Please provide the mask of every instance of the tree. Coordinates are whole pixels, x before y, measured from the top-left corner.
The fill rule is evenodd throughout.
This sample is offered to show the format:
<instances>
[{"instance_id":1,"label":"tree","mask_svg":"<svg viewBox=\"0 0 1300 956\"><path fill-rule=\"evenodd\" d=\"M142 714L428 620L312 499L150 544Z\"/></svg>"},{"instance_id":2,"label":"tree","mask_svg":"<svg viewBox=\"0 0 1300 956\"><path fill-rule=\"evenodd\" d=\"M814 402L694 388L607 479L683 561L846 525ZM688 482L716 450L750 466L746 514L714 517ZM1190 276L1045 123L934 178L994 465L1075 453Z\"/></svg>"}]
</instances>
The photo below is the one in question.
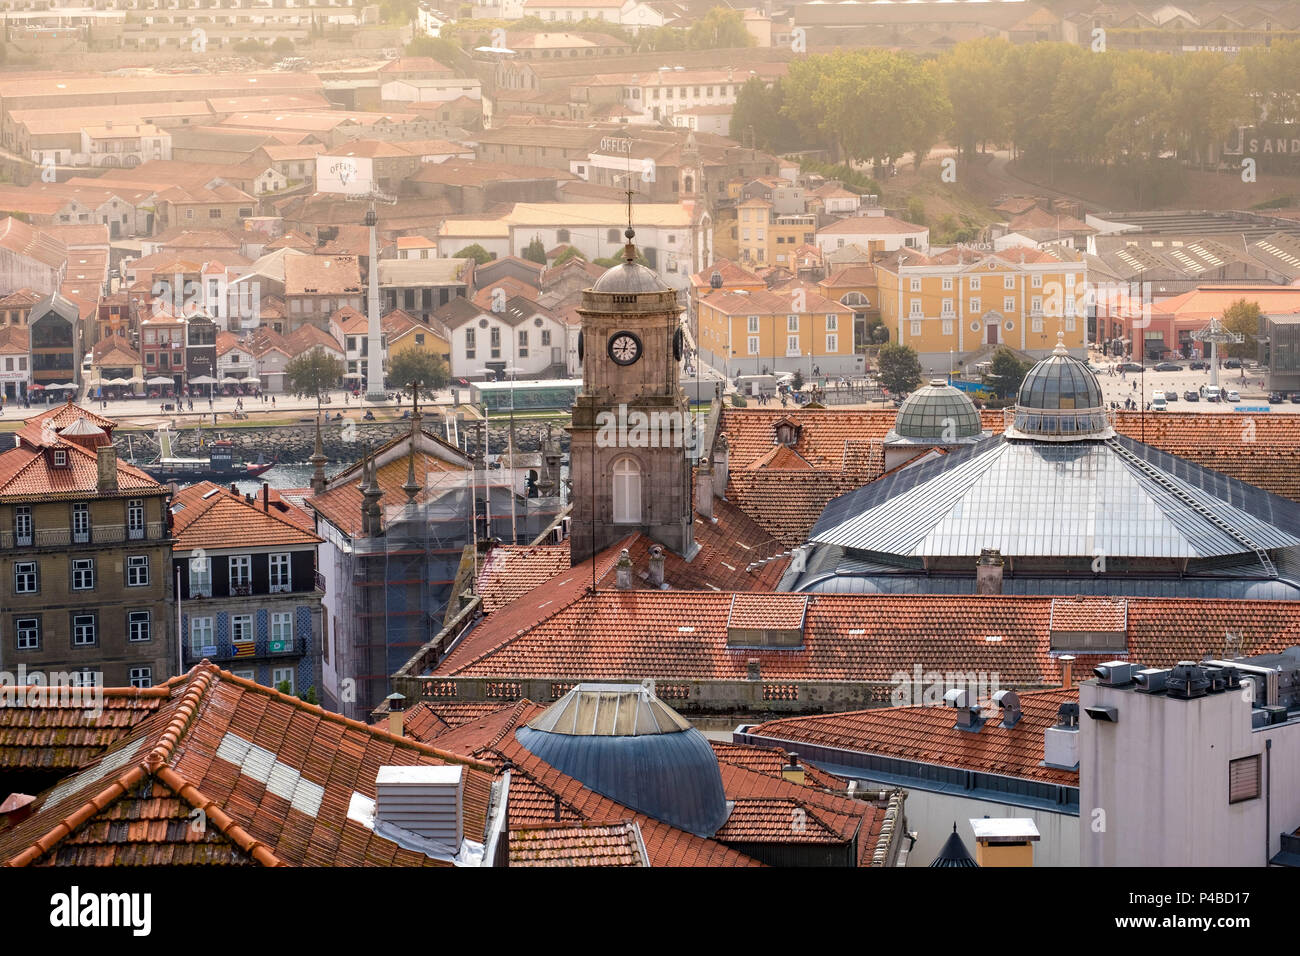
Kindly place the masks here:
<instances>
[{"instance_id":1,"label":"tree","mask_svg":"<svg viewBox=\"0 0 1300 956\"><path fill-rule=\"evenodd\" d=\"M555 259L552 267L557 267L572 259L576 259L580 261L587 261L582 254L576 247L570 245L558 254ZM543 257L542 264L545 264Z\"/></svg>"},{"instance_id":2,"label":"tree","mask_svg":"<svg viewBox=\"0 0 1300 956\"><path fill-rule=\"evenodd\" d=\"M921 384L921 368L917 352L910 347L899 345L885 345L880 348L878 359L878 378L882 386L893 394L904 394L912 391Z\"/></svg>"},{"instance_id":3,"label":"tree","mask_svg":"<svg viewBox=\"0 0 1300 956\"><path fill-rule=\"evenodd\" d=\"M344 373L343 365L339 360L318 346L294 358L286 364L284 371L289 387L297 393L316 397L319 415L323 394L338 384Z\"/></svg>"},{"instance_id":4,"label":"tree","mask_svg":"<svg viewBox=\"0 0 1300 956\"><path fill-rule=\"evenodd\" d=\"M482 265L496 258L495 254L489 252L479 244L474 243L460 250L453 255L454 258L471 258L475 260L477 264Z\"/></svg>"},{"instance_id":5,"label":"tree","mask_svg":"<svg viewBox=\"0 0 1300 956\"><path fill-rule=\"evenodd\" d=\"M282 36L276 38L271 45L271 51L277 55L284 56L290 54L294 51L294 45L292 39Z\"/></svg>"},{"instance_id":6,"label":"tree","mask_svg":"<svg viewBox=\"0 0 1300 956\"><path fill-rule=\"evenodd\" d=\"M733 138L740 139L744 130L753 129L753 143L756 148L784 152L813 145L800 135L796 122L784 112L785 92L782 82L777 78L770 87L761 79L753 76L740 88L732 114L731 126Z\"/></svg>"},{"instance_id":7,"label":"tree","mask_svg":"<svg viewBox=\"0 0 1300 956\"><path fill-rule=\"evenodd\" d=\"M417 36L404 49L404 55L410 57L428 57L445 66L454 67L460 65L460 61L467 59L466 55L454 39L441 37Z\"/></svg>"},{"instance_id":8,"label":"tree","mask_svg":"<svg viewBox=\"0 0 1300 956\"><path fill-rule=\"evenodd\" d=\"M1021 362L1009 348L1003 347L994 352L990 365L990 370L984 377L985 383L989 385L996 394L1003 398L1010 398L1017 393L1033 363Z\"/></svg>"},{"instance_id":9,"label":"tree","mask_svg":"<svg viewBox=\"0 0 1300 956\"><path fill-rule=\"evenodd\" d=\"M545 247L540 237L535 236L523 252L522 258L542 265L546 265L547 260Z\"/></svg>"},{"instance_id":10,"label":"tree","mask_svg":"<svg viewBox=\"0 0 1300 956\"><path fill-rule=\"evenodd\" d=\"M756 45L756 39L746 30L740 11L715 6L706 15L691 26L686 35L687 46L693 50L743 47Z\"/></svg>"},{"instance_id":11,"label":"tree","mask_svg":"<svg viewBox=\"0 0 1300 956\"><path fill-rule=\"evenodd\" d=\"M611 268L622 264L626 261L622 255L611 257L594 259L593 264L607 268ZM635 263L649 268L650 264L638 248Z\"/></svg>"},{"instance_id":12,"label":"tree","mask_svg":"<svg viewBox=\"0 0 1300 956\"><path fill-rule=\"evenodd\" d=\"M1244 359L1256 357L1258 350L1257 336L1260 330L1261 312L1259 304L1242 298L1235 301L1224 310L1222 321L1226 329L1244 336L1242 343L1231 343L1227 345L1228 356Z\"/></svg>"},{"instance_id":13,"label":"tree","mask_svg":"<svg viewBox=\"0 0 1300 956\"><path fill-rule=\"evenodd\" d=\"M409 398L411 392L410 383L419 381L421 397L432 398L437 391L447 386L450 380L447 362L440 355L417 348L409 348L393 354L390 359L386 376L388 387L400 388Z\"/></svg>"},{"instance_id":14,"label":"tree","mask_svg":"<svg viewBox=\"0 0 1300 956\"><path fill-rule=\"evenodd\" d=\"M805 383L804 377L801 369L797 368L794 371L791 383L791 386L794 391L798 391L802 389Z\"/></svg>"},{"instance_id":15,"label":"tree","mask_svg":"<svg viewBox=\"0 0 1300 956\"><path fill-rule=\"evenodd\" d=\"M984 37L958 44L939 59L939 68L952 108L951 134L964 159L969 161L976 149L989 142L999 144L1007 138L1011 128L1011 105L1014 100L1005 87L1009 73L1008 66L1015 48L1002 38Z\"/></svg>"}]
</instances>

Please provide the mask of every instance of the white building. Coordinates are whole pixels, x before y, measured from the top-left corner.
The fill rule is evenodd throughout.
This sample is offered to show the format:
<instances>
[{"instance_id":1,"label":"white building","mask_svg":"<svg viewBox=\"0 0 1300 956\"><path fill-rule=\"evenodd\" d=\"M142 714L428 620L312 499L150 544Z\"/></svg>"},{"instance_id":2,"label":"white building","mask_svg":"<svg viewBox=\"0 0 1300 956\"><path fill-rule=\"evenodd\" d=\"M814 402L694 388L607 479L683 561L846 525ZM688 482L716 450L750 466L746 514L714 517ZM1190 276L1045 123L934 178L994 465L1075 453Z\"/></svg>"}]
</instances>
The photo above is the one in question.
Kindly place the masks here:
<instances>
[{"instance_id":1,"label":"white building","mask_svg":"<svg viewBox=\"0 0 1300 956\"><path fill-rule=\"evenodd\" d=\"M651 6L638 0L524 0L521 11L523 16L534 16L549 22L571 22L586 19L600 19L626 27L634 32L647 28L653 29L665 25L669 18Z\"/></svg>"},{"instance_id":2,"label":"white building","mask_svg":"<svg viewBox=\"0 0 1300 956\"><path fill-rule=\"evenodd\" d=\"M1221 668L1201 665L1144 671L1124 660L1102 665L1106 676L1081 684L1080 785L1080 862L1086 866L1266 866L1283 848L1283 835L1293 835L1300 826L1300 705L1295 688L1300 669L1300 647L1285 652L1221 662L1237 669L1236 681Z\"/></svg>"},{"instance_id":3,"label":"white building","mask_svg":"<svg viewBox=\"0 0 1300 956\"><path fill-rule=\"evenodd\" d=\"M103 125L83 127L81 131L81 157L74 157L74 164L108 168L121 167L131 168L152 160L172 160L172 137L170 133L151 124L114 125L110 120Z\"/></svg>"},{"instance_id":4,"label":"white building","mask_svg":"<svg viewBox=\"0 0 1300 956\"><path fill-rule=\"evenodd\" d=\"M499 309L482 309L463 297L456 299L438 311L437 316L450 332L450 369L453 378L482 378L484 368L509 375L507 370L514 367L517 378L556 377L571 373L569 357L569 329L559 317L523 296L515 296L497 304Z\"/></svg>"},{"instance_id":5,"label":"white building","mask_svg":"<svg viewBox=\"0 0 1300 956\"><path fill-rule=\"evenodd\" d=\"M624 234L628 224L628 206L617 203L518 203L508 212L495 219L445 219L438 229L439 256L448 257L475 242L497 256L512 255L522 257L532 240L539 239L547 250L562 244L574 246L589 261L620 256L627 241ZM689 287L689 277L712 261L712 219L706 210L693 204L644 203L632 205L632 218L638 250L669 287L683 291Z\"/></svg>"},{"instance_id":6,"label":"white building","mask_svg":"<svg viewBox=\"0 0 1300 956\"><path fill-rule=\"evenodd\" d=\"M464 78L435 76L416 80L395 80L383 84L381 88L381 100L386 101L412 103L437 103L448 102L464 97L476 101L482 99L482 88L481 81L475 78Z\"/></svg>"},{"instance_id":7,"label":"white building","mask_svg":"<svg viewBox=\"0 0 1300 956\"><path fill-rule=\"evenodd\" d=\"M884 209L870 208L859 210L859 214L841 219L818 230L816 240L823 253L828 253L850 244L855 244L867 249L891 252L903 248L915 249L923 254L929 254L929 231L927 227L906 222L885 214Z\"/></svg>"}]
</instances>

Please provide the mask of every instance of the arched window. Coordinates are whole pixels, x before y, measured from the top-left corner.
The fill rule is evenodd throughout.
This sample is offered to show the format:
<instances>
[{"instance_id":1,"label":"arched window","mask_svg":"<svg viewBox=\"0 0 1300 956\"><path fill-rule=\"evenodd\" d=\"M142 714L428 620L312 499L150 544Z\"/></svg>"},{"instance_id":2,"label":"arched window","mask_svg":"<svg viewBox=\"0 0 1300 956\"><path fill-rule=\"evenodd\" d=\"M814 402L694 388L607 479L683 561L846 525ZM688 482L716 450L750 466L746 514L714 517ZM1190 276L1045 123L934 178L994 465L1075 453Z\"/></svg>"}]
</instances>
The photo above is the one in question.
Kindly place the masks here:
<instances>
[{"instance_id":1,"label":"arched window","mask_svg":"<svg viewBox=\"0 0 1300 956\"><path fill-rule=\"evenodd\" d=\"M637 462L632 458L622 457L615 462L613 468L613 523L618 524L640 524L642 520L641 489L641 471Z\"/></svg>"}]
</instances>

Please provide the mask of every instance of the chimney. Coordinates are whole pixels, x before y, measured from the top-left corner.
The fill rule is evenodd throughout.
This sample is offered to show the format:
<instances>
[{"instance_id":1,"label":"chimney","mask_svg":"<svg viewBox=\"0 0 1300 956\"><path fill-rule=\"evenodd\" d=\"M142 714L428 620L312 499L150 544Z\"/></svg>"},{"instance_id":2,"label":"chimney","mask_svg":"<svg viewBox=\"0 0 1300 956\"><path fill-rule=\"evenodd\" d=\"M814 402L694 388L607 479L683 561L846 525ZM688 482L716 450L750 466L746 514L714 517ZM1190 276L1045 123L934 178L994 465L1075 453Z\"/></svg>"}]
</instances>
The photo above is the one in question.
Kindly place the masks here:
<instances>
[{"instance_id":1,"label":"chimney","mask_svg":"<svg viewBox=\"0 0 1300 956\"><path fill-rule=\"evenodd\" d=\"M1062 655L1060 659L1062 667L1062 687L1068 689L1073 686L1073 681L1072 670L1075 657L1071 655Z\"/></svg>"},{"instance_id":2,"label":"chimney","mask_svg":"<svg viewBox=\"0 0 1300 956\"><path fill-rule=\"evenodd\" d=\"M118 491L118 469L117 452L115 446L108 444L97 447L97 490L101 493Z\"/></svg>"},{"instance_id":3,"label":"chimney","mask_svg":"<svg viewBox=\"0 0 1300 956\"><path fill-rule=\"evenodd\" d=\"M616 565L616 587L620 590L629 590L632 586L632 570L633 566L628 549L623 548Z\"/></svg>"},{"instance_id":4,"label":"chimney","mask_svg":"<svg viewBox=\"0 0 1300 956\"><path fill-rule=\"evenodd\" d=\"M1002 593L1003 571L1004 562L999 549L982 549L981 554L977 562L976 575L976 593L980 595L996 595Z\"/></svg>"},{"instance_id":5,"label":"chimney","mask_svg":"<svg viewBox=\"0 0 1300 956\"><path fill-rule=\"evenodd\" d=\"M231 494L238 494L238 489L236 483L232 482L229 487Z\"/></svg>"},{"instance_id":6,"label":"chimney","mask_svg":"<svg viewBox=\"0 0 1300 956\"><path fill-rule=\"evenodd\" d=\"M782 769L781 773L784 780L797 785L804 785L806 777L804 768L800 765L798 755L793 752L789 754L789 761Z\"/></svg>"},{"instance_id":7,"label":"chimney","mask_svg":"<svg viewBox=\"0 0 1300 956\"><path fill-rule=\"evenodd\" d=\"M664 585L665 573L665 558L663 548L659 545L655 545L650 549L648 581L651 587L662 589Z\"/></svg>"},{"instance_id":8,"label":"chimney","mask_svg":"<svg viewBox=\"0 0 1300 956\"><path fill-rule=\"evenodd\" d=\"M0 823L7 827L15 825L30 816L33 810L33 805L36 798L30 795L19 793L11 793L0 805Z\"/></svg>"},{"instance_id":9,"label":"chimney","mask_svg":"<svg viewBox=\"0 0 1300 956\"><path fill-rule=\"evenodd\" d=\"M759 658L749 658L746 663L747 671L746 679L750 681L757 681L761 679L761 667Z\"/></svg>"},{"instance_id":10,"label":"chimney","mask_svg":"<svg viewBox=\"0 0 1300 956\"><path fill-rule=\"evenodd\" d=\"M405 696L395 692L386 698L389 704L388 721L388 731L395 736L404 736L404 724Z\"/></svg>"},{"instance_id":11,"label":"chimney","mask_svg":"<svg viewBox=\"0 0 1300 956\"><path fill-rule=\"evenodd\" d=\"M702 456L696 471L695 492L695 510L703 518L708 521L713 521L713 499L714 495L712 471L708 459Z\"/></svg>"},{"instance_id":12,"label":"chimney","mask_svg":"<svg viewBox=\"0 0 1300 956\"><path fill-rule=\"evenodd\" d=\"M269 482L262 482L262 505L264 513L269 513Z\"/></svg>"},{"instance_id":13,"label":"chimney","mask_svg":"<svg viewBox=\"0 0 1300 956\"><path fill-rule=\"evenodd\" d=\"M970 819L976 840L976 862L979 867L1029 867L1033 865L1034 852L1033 845L1041 838L1036 825L1032 818L986 817Z\"/></svg>"},{"instance_id":14,"label":"chimney","mask_svg":"<svg viewBox=\"0 0 1300 956\"><path fill-rule=\"evenodd\" d=\"M458 765L432 766L384 766L379 768L376 779L375 832L382 835L385 828L397 828L458 852L463 840L463 798L462 767Z\"/></svg>"},{"instance_id":15,"label":"chimney","mask_svg":"<svg viewBox=\"0 0 1300 956\"><path fill-rule=\"evenodd\" d=\"M719 435L714 443L713 458L711 465L713 476L713 492L715 497L726 498L726 489L729 478L729 445L725 435Z\"/></svg>"}]
</instances>

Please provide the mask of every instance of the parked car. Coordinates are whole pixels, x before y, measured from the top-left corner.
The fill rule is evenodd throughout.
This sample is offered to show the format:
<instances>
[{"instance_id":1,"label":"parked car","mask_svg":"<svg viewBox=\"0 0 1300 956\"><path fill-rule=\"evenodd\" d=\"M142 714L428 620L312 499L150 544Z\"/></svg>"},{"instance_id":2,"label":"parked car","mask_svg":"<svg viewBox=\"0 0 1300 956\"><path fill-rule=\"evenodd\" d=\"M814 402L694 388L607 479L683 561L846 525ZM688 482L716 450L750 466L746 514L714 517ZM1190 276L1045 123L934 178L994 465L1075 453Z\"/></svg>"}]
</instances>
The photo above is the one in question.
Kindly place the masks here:
<instances>
[{"instance_id":1,"label":"parked car","mask_svg":"<svg viewBox=\"0 0 1300 956\"><path fill-rule=\"evenodd\" d=\"M1170 371L1183 371L1183 367L1175 363L1169 362L1162 362L1154 366L1154 370L1163 372Z\"/></svg>"},{"instance_id":2,"label":"parked car","mask_svg":"<svg viewBox=\"0 0 1300 956\"><path fill-rule=\"evenodd\" d=\"M1189 402L1198 402L1200 397L1198 392L1194 390L1188 390L1184 392L1184 399Z\"/></svg>"},{"instance_id":3,"label":"parked car","mask_svg":"<svg viewBox=\"0 0 1300 956\"><path fill-rule=\"evenodd\" d=\"M1225 394L1225 400L1228 402L1240 402L1241 398L1239 392L1233 389L1228 389Z\"/></svg>"},{"instance_id":4,"label":"parked car","mask_svg":"<svg viewBox=\"0 0 1300 956\"><path fill-rule=\"evenodd\" d=\"M1201 360L1191 361L1188 367L1191 370L1208 370L1209 366L1208 362Z\"/></svg>"},{"instance_id":5,"label":"parked car","mask_svg":"<svg viewBox=\"0 0 1300 956\"><path fill-rule=\"evenodd\" d=\"M1283 403L1286 399L1285 394L1280 392L1274 392L1269 395L1268 401L1272 404L1278 404Z\"/></svg>"},{"instance_id":6,"label":"parked car","mask_svg":"<svg viewBox=\"0 0 1300 956\"><path fill-rule=\"evenodd\" d=\"M1170 403L1176 402L1178 399L1178 395L1176 391L1169 391L1164 393L1165 400Z\"/></svg>"},{"instance_id":7,"label":"parked car","mask_svg":"<svg viewBox=\"0 0 1300 956\"><path fill-rule=\"evenodd\" d=\"M1240 369L1242 365L1241 360L1236 358L1230 358L1225 360L1224 360L1222 364L1224 368L1233 369Z\"/></svg>"},{"instance_id":8,"label":"parked car","mask_svg":"<svg viewBox=\"0 0 1300 956\"><path fill-rule=\"evenodd\" d=\"M1296 404L1300 404L1300 392L1293 392L1290 396L1290 402Z\"/></svg>"},{"instance_id":9,"label":"parked car","mask_svg":"<svg viewBox=\"0 0 1300 956\"><path fill-rule=\"evenodd\" d=\"M1123 372L1140 373L1144 370L1143 366L1137 363L1131 362L1127 362L1119 365L1118 370Z\"/></svg>"}]
</instances>

